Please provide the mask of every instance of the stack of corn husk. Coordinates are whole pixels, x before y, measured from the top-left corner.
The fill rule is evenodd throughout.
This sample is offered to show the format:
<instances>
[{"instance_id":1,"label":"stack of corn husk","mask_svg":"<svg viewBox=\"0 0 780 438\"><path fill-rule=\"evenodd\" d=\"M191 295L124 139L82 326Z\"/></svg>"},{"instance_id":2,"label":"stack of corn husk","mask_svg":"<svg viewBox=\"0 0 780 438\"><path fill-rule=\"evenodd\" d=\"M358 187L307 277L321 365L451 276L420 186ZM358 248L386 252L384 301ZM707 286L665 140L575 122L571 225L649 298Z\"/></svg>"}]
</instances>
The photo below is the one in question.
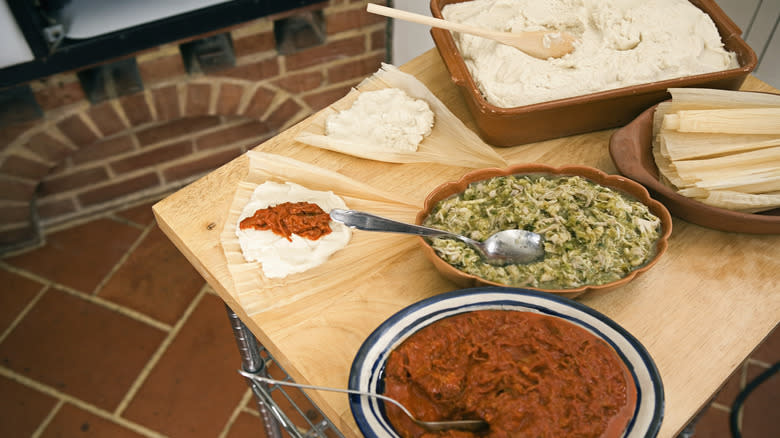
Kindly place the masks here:
<instances>
[{"instance_id":1,"label":"stack of corn husk","mask_svg":"<svg viewBox=\"0 0 780 438\"><path fill-rule=\"evenodd\" d=\"M669 90L673 100L659 104L654 115L653 128L653 154L663 181L683 195L713 206L743 212L758 212L780 207L780 95L710 89L677 88Z\"/></svg>"}]
</instances>

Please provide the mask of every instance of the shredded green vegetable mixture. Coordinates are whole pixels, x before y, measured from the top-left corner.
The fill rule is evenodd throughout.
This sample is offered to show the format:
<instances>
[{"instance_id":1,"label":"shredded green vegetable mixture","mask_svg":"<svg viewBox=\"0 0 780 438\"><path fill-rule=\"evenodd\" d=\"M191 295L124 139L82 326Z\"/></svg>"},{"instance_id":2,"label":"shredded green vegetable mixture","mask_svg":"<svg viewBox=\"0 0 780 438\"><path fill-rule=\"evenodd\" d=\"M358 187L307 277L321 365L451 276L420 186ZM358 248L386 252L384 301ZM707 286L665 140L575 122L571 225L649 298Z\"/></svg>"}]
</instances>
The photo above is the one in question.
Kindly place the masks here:
<instances>
[{"instance_id":1,"label":"shredded green vegetable mixture","mask_svg":"<svg viewBox=\"0 0 780 438\"><path fill-rule=\"evenodd\" d=\"M660 235L660 219L651 213L645 205L620 193L577 176L563 176L559 177L518 175L497 177L473 183L461 194L439 202L425 221L424 225L454 232L481 241L498 231L508 229L523 229L539 233L544 237L545 255L543 260L532 263L498 267L485 263L473 249L460 241L443 238L431 239L432 246L440 257L458 269L482 278L510 286L550 289L568 289L586 285L604 284L621 278L648 261L654 253L655 243Z\"/></svg>"}]
</instances>

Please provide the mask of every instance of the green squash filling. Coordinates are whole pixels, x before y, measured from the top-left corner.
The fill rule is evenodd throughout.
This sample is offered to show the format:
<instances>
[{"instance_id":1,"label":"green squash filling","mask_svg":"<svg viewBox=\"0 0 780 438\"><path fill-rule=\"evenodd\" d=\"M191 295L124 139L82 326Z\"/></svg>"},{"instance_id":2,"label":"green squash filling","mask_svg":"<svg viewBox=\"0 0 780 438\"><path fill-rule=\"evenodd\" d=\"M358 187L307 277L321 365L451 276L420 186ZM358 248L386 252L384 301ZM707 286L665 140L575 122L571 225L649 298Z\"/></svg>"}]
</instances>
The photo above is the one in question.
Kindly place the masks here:
<instances>
[{"instance_id":1,"label":"green squash filling","mask_svg":"<svg viewBox=\"0 0 780 438\"><path fill-rule=\"evenodd\" d=\"M539 233L544 237L545 257L536 263L503 266L493 266L485 263L473 249L460 241L444 238L435 238L430 241L434 249L441 258L458 269L490 281L516 287L531 287L545 289L568 289L588 285L599 285L617 280L651 260L661 231L660 219L651 213L646 205L623 194L578 176L564 176L513 175L497 177L473 183L462 193L439 202L425 220L424 225L457 233L481 241L498 231L509 229L523 229Z\"/></svg>"}]
</instances>

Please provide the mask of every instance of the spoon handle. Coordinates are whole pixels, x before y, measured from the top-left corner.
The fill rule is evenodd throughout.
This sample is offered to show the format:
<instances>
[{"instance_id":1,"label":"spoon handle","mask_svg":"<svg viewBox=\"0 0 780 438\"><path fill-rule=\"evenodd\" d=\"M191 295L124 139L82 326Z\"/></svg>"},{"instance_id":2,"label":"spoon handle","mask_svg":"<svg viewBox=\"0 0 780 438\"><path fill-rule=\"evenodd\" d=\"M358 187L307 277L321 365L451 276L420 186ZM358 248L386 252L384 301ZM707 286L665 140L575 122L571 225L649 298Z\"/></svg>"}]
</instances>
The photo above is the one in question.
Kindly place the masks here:
<instances>
[{"instance_id":1,"label":"spoon handle","mask_svg":"<svg viewBox=\"0 0 780 438\"><path fill-rule=\"evenodd\" d=\"M260 376L243 370L239 370L239 374L262 383L284 386L289 386L304 389L308 389L325 391L342 393L372 397L392 403L400 408L408 416L413 419L416 418L407 409L406 407L396 400L383 395L364 391L350 389L336 388L302 384L286 381L278 380Z\"/></svg>"},{"instance_id":2,"label":"spoon handle","mask_svg":"<svg viewBox=\"0 0 780 438\"><path fill-rule=\"evenodd\" d=\"M442 29L469 34L497 41L501 43L518 49L529 55L540 59L557 58L571 52L574 48L575 37L567 32L547 31L536 31L514 32L493 31L473 26L391 8L371 3L367 3L367 12Z\"/></svg>"},{"instance_id":3,"label":"spoon handle","mask_svg":"<svg viewBox=\"0 0 780 438\"><path fill-rule=\"evenodd\" d=\"M466 33L487 38L494 39L502 35L498 32L490 31L473 26L441 19L383 6L372 3L367 3L367 12L415 23L452 31Z\"/></svg>"},{"instance_id":4,"label":"spoon handle","mask_svg":"<svg viewBox=\"0 0 780 438\"><path fill-rule=\"evenodd\" d=\"M399 222L367 213L353 210L333 209L330 213L331 219L344 224L352 228L368 231L376 231L418 235L427 237L446 236L460 237L448 232L431 228Z\"/></svg>"}]
</instances>

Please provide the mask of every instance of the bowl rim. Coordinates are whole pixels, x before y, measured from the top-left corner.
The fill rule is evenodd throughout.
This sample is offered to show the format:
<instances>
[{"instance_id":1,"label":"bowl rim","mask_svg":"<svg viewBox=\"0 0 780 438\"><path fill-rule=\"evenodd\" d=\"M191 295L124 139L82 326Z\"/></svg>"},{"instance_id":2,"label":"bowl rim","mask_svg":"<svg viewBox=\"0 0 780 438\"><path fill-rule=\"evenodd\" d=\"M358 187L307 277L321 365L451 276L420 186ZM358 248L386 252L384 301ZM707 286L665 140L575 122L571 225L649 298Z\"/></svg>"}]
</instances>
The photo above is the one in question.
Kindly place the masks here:
<instances>
[{"instance_id":1,"label":"bowl rim","mask_svg":"<svg viewBox=\"0 0 780 438\"><path fill-rule=\"evenodd\" d=\"M429 215L436 203L446 198L462 192L468 184L499 176L530 174L547 174L563 176L581 176L592 182L631 196L646 205L654 215L658 216L661 222L661 234L655 244L655 253L652 258L623 277L608 283L597 285L583 285L575 288L561 289L550 289L527 286L514 286L555 294L573 295L593 291L604 291L626 284L655 265L666 251L673 227L672 216L662 203L652 198L649 192L642 184L622 175L609 174L594 167L582 165L568 165L557 167L539 163L521 163L502 168L484 168L471 171L465 174L458 179L440 184L427 195L422 208L416 215L415 223L421 225L424 219ZM422 245L424 254L446 277L459 278L463 282L469 282L475 285L485 285L503 287L511 286L491 281L460 270L441 259L423 237L417 236L418 241Z\"/></svg>"},{"instance_id":2,"label":"bowl rim","mask_svg":"<svg viewBox=\"0 0 780 438\"><path fill-rule=\"evenodd\" d=\"M404 307L382 322L364 341L356 354L350 369L348 388L357 390L378 391L383 390L384 367L388 356L394 348L418 330L445 317L474 310L489 309L499 309L536 312L561 318L588 330L609 344L623 361L632 376L637 392L635 411L624 434L627 438L656 436L662 424L665 406L665 397L662 378L650 354L637 338L612 319L596 310L576 301L560 296L527 289L485 286L455 290L433 296ZM349 395L349 403L354 420L366 438L397 436L390 427L381 404L377 400L356 395Z\"/></svg>"}]
</instances>

